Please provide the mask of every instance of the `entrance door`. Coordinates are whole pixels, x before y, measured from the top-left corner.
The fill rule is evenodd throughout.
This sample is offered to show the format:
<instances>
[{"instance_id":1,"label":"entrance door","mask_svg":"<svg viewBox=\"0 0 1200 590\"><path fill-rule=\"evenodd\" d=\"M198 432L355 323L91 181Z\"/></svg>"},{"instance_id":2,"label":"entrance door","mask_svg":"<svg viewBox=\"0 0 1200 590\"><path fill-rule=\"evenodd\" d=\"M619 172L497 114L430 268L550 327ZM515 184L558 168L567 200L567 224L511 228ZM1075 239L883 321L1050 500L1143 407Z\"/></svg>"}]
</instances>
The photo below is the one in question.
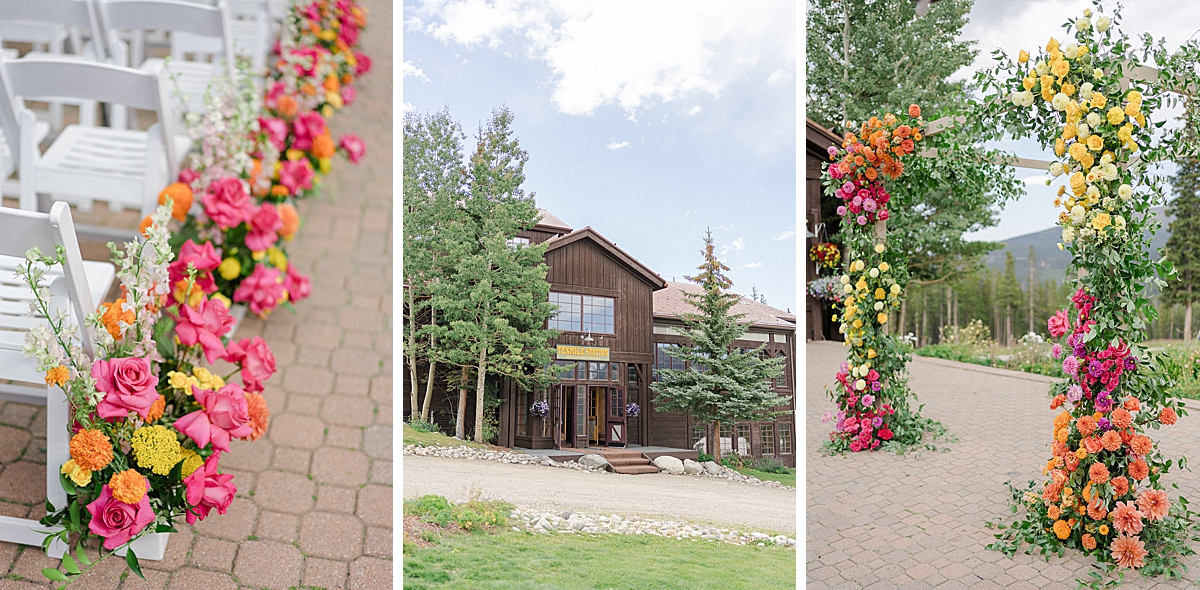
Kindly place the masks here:
<instances>
[{"instance_id":1,"label":"entrance door","mask_svg":"<svg viewBox=\"0 0 1200 590\"><path fill-rule=\"evenodd\" d=\"M554 389L554 404L552 409L553 415L553 426L554 438L553 445L555 449L561 449L563 445L567 440L566 419L568 412L568 406L566 405L569 401L569 391L567 386L556 386Z\"/></svg>"},{"instance_id":2,"label":"entrance door","mask_svg":"<svg viewBox=\"0 0 1200 590\"><path fill-rule=\"evenodd\" d=\"M607 387L589 386L588 431L589 443L593 445L604 445L605 413L605 404L607 391Z\"/></svg>"},{"instance_id":3,"label":"entrance door","mask_svg":"<svg viewBox=\"0 0 1200 590\"><path fill-rule=\"evenodd\" d=\"M625 388L621 386L608 387L609 411L607 421L607 442L609 446L626 446L627 428L625 410Z\"/></svg>"},{"instance_id":4,"label":"entrance door","mask_svg":"<svg viewBox=\"0 0 1200 590\"><path fill-rule=\"evenodd\" d=\"M588 412L589 408L588 399L588 389L586 385L575 385L574 408L574 446L577 448L587 448L589 435L588 428Z\"/></svg>"}]
</instances>

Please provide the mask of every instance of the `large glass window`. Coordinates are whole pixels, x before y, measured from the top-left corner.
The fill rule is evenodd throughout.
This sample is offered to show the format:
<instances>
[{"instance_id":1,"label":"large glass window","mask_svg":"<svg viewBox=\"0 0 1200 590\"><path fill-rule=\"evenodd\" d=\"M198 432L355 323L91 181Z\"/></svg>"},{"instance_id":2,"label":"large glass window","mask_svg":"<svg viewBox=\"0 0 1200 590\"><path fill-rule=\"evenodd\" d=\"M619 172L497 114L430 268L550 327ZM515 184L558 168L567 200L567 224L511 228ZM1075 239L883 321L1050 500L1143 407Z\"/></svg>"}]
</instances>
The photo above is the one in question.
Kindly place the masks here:
<instances>
[{"instance_id":1,"label":"large glass window","mask_svg":"<svg viewBox=\"0 0 1200 590\"><path fill-rule=\"evenodd\" d=\"M602 380L608 380L608 368L609 363L605 362L591 362L589 364L588 379L593 381Z\"/></svg>"},{"instance_id":2,"label":"large glass window","mask_svg":"<svg viewBox=\"0 0 1200 590\"><path fill-rule=\"evenodd\" d=\"M733 434L732 427L722 424L720 432L720 441L722 454L725 455L732 453L733 449L733 443L732 438Z\"/></svg>"},{"instance_id":3,"label":"large glass window","mask_svg":"<svg viewBox=\"0 0 1200 590\"><path fill-rule=\"evenodd\" d=\"M558 306L558 312L548 322L548 328L563 331L614 334L615 302L614 298L590 296L577 294L550 292L548 301Z\"/></svg>"},{"instance_id":4,"label":"large glass window","mask_svg":"<svg viewBox=\"0 0 1200 590\"><path fill-rule=\"evenodd\" d=\"M779 450L780 454L789 454L792 452L791 433L791 425L781 423L779 426Z\"/></svg>"},{"instance_id":5,"label":"large glass window","mask_svg":"<svg viewBox=\"0 0 1200 590\"><path fill-rule=\"evenodd\" d=\"M694 426L692 429L692 447L695 448L706 436L706 426Z\"/></svg>"},{"instance_id":6,"label":"large glass window","mask_svg":"<svg viewBox=\"0 0 1200 590\"><path fill-rule=\"evenodd\" d=\"M517 398L517 435L528 436L529 393L530 392L523 390L519 390Z\"/></svg>"},{"instance_id":7,"label":"large glass window","mask_svg":"<svg viewBox=\"0 0 1200 590\"><path fill-rule=\"evenodd\" d=\"M559 366L566 367L566 370L559 374L559 380L576 380L576 361L565 361L559 360L554 363Z\"/></svg>"},{"instance_id":8,"label":"large glass window","mask_svg":"<svg viewBox=\"0 0 1200 590\"><path fill-rule=\"evenodd\" d=\"M737 431L737 440L736 444L737 450L737 454L748 457L752 455L750 444L750 440L751 436L750 431L750 426L747 424L739 424L736 429Z\"/></svg>"},{"instance_id":9,"label":"large glass window","mask_svg":"<svg viewBox=\"0 0 1200 590\"><path fill-rule=\"evenodd\" d=\"M673 345L669 343L660 342L656 343L655 360L653 375L653 381L659 380L659 371L663 369L676 369L681 370L685 368L682 360L672 356L666 350Z\"/></svg>"},{"instance_id":10,"label":"large glass window","mask_svg":"<svg viewBox=\"0 0 1200 590\"><path fill-rule=\"evenodd\" d=\"M761 453L764 457L775 454L775 429L773 424L763 424L760 431L761 435Z\"/></svg>"}]
</instances>

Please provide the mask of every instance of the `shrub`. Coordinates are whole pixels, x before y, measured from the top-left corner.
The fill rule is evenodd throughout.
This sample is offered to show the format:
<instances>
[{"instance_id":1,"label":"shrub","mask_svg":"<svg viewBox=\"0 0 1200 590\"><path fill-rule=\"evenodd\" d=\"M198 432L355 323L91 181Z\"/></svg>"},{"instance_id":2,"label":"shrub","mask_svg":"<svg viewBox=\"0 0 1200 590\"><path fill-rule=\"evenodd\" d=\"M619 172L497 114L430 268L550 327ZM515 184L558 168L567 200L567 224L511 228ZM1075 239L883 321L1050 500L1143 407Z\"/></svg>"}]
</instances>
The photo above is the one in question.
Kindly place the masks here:
<instances>
[{"instance_id":1,"label":"shrub","mask_svg":"<svg viewBox=\"0 0 1200 590\"><path fill-rule=\"evenodd\" d=\"M754 461L754 457L744 457L736 453L733 453L729 455L723 456L722 464L730 468L735 469L748 468Z\"/></svg>"},{"instance_id":2,"label":"shrub","mask_svg":"<svg viewBox=\"0 0 1200 590\"><path fill-rule=\"evenodd\" d=\"M711 455L704 452L699 452L697 461L701 463L708 461L713 461L714 457Z\"/></svg>"},{"instance_id":3,"label":"shrub","mask_svg":"<svg viewBox=\"0 0 1200 590\"><path fill-rule=\"evenodd\" d=\"M440 428L435 423L423 421L418 419L408 424L408 427L418 432L427 433L440 433Z\"/></svg>"},{"instance_id":4,"label":"shrub","mask_svg":"<svg viewBox=\"0 0 1200 590\"><path fill-rule=\"evenodd\" d=\"M786 466L783 462L776 457L772 456L764 456L755 461L750 468L761 472L780 474L788 474L792 473L791 469Z\"/></svg>"},{"instance_id":5,"label":"shrub","mask_svg":"<svg viewBox=\"0 0 1200 590\"><path fill-rule=\"evenodd\" d=\"M504 526L514 505L502 501L482 499L481 495L477 490L470 501L457 505L439 495L426 495L416 499L405 501L404 510L405 514L419 515L423 521L437 524L442 527L448 527L453 523L464 531L473 532L485 531L489 527Z\"/></svg>"}]
</instances>

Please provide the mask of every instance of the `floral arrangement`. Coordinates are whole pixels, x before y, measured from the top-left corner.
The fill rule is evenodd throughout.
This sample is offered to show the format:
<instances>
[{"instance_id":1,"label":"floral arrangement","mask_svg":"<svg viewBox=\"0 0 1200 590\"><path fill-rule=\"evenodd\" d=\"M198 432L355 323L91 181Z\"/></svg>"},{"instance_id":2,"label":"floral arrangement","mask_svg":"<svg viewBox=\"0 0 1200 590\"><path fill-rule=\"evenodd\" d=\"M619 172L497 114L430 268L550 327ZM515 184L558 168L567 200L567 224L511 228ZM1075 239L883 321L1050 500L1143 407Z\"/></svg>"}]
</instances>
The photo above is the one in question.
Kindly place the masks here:
<instances>
[{"instance_id":1,"label":"floral arrangement","mask_svg":"<svg viewBox=\"0 0 1200 590\"><path fill-rule=\"evenodd\" d=\"M72 423L47 427L70 429L70 460L61 466L61 481L69 502L41 519L42 525L63 527L47 536L44 547L56 538L79 545L94 537L102 542L101 560L117 549L127 548L126 561L131 570L141 576L136 554L128 544L146 533L174 531L174 522L182 516L189 524L205 518L214 510L225 514L237 491L231 475L219 473L221 453L229 451L231 439L257 440L266 430L270 414L260 391L275 371L275 359L261 337L233 342L226 337L233 323L225 304L202 293L181 301L172 299L169 279L174 267L167 227L175 205L169 198L144 225L145 243L129 242L121 252L110 244L124 296L86 317L82 333L68 324L65 312L51 314L49 290L41 284L46 268L62 262L63 254L47 256L33 248L18 273L34 292L33 311L51 320L26 334L25 354L36 359L48 385L62 387L68 398ZM63 559L66 574L50 567L42 572L52 580L69 581L91 564L81 550L78 563L68 552ZM221 378L200 365L201 358L210 363L219 358L238 366L229 377ZM83 337L95 340L95 356L84 354ZM186 270L185 293L197 280L195 268ZM242 384L227 380L240 373Z\"/></svg>"},{"instance_id":2,"label":"floral arrangement","mask_svg":"<svg viewBox=\"0 0 1200 590\"><path fill-rule=\"evenodd\" d=\"M810 250L809 255L809 259L817 263L818 268L834 268L841 262L841 253L837 245L830 242L822 242L815 244Z\"/></svg>"},{"instance_id":3,"label":"floral arrangement","mask_svg":"<svg viewBox=\"0 0 1200 590\"><path fill-rule=\"evenodd\" d=\"M356 50L360 34L367 24L368 14L366 9L349 0L318 0L307 4L297 3L291 6L285 19L283 31L275 52L278 59L271 73L274 80L267 95L267 107L282 116L289 117L299 112L316 112L328 119L338 110L354 102L356 94L352 81L371 70L371 59Z\"/></svg>"},{"instance_id":4,"label":"floral arrangement","mask_svg":"<svg viewBox=\"0 0 1200 590\"><path fill-rule=\"evenodd\" d=\"M904 159L914 153L924 125L919 106L913 104L900 116L889 113L869 120L859 127L859 134L847 133L841 148L831 145L824 178L827 194L842 200L836 211L842 219L843 247L847 249L852 262L835 284L819 283L809 287L814 296L822 289L837 291L844 309L835 318L851 352L837 375L839 386L827 393L838 404L835 427L823 449L833 453L875 450L888 443L901 447L918 443L934 422L921 418L907 406L911 394L903 377L908 359L907 346L887 333L888 313L900 306L908 276L904 256L885 247L882 223L890 217L888 207L891 197L884 182L898 179L904 174ZM834 420L835 413L826 413L826 421Z\"/></svg>"},{"instance_id":5,"label":"floral arrangement","mask_svg":"<svg viewBox=\"0 0 1200 590\"><path fill-rule=\"evenodd\" d=\"M808 284L807 290L808 294L817 299L830 301L840 303L845 297L842 284L839 276L828 276L815 279Z\"/></svg>"},{"instance_id":6,"label":"floral arrangement","mask_svg":"<svg viewBox=\"0 0 1200 590\"><path fill-rule=\"evenodd\" d=\"M535 416L540 417L544 417L548 415L550 410L549 404L544 400L537 400L532 403L530 407L530 413Z\"/></svg>"},{"instance_id":7,"label":"floral arrangement","mask_svg":"<svg viewBox=\"0 0 1200 590\"><path fill-rule=\"evenodd\" d=\"M1053 38L1035 59L1022 49L1015 64L1000 54L998 90L989 104L1009 110L1009 128L1030 128L1061 160L1049 166L1053 178L1067 177L1054 204L1063 208L1058 217L1064 247L1074 255L1066 276L1078 288L1071 298L1074 310L1061 310L1047 321L1051 337L1066 340L1053 344L1051 355L1060 359L1067 381L1054 387L1050 409L1062 411L1054 418L1051 456L1042 471L1049 479L1024 491L1013 489L1013 503L1025 512L988 546L1011 554L1024 544L1048 557L1070 548L1084 551L1112 571L1117 568L1140 569L1144 575L1180 575L1180 556L1195 553L1188 545L1195 519L1182 496L1173 502L1161 478L1186 459L1167 459L1147 433L1186 415L1181 403L1167 396L1171 386L1153 355L1141 347L1146 325L1157 315L1142 293L1151 283L1161 288L1174 273L1169 264L1150 261L1147 237L1157 224L1149 209L1163 200L1155 183L1145 177L1146 164L1171 154L1156 144L1148 112L1163 101L1162 90L1136 79L1125 85L1119 76L1138 61L1127 38L1115 29L1119 12L1110 17L1087 11L1066 25L1072 38L1065 45ZM1196 150L1181 142L1172 149ZM1133 164L1135 153L1144 161Z\"/></svg>"},{"instance_id":8,"label":"floral arrangement","mask_svg":"<svg viewBox=\"0 0 1200 590\"><path fill-rule=\"evenodd\" d=\"M635 403L630 403L625 406L625 412L628 417L638 417L640 414L640 406Z\"/></svg>"}]
</instances>

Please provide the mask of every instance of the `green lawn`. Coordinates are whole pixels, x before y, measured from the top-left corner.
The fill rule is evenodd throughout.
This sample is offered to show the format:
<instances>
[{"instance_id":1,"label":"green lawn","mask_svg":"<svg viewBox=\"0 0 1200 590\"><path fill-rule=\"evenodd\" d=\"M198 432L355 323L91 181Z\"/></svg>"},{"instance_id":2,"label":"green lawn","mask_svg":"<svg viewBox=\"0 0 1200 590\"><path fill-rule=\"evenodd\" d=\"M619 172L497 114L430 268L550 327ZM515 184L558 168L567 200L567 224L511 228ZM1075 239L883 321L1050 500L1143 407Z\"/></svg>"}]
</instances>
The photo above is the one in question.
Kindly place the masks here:
<instances>
[{"instance_id":1,"label":"green lawn","mask_svg":"<svg viewBox=\"0 0 1200 590\"><path fill-rule=\"evenodd\" d=\"M432 589L659 589L702 590L796 588L797 554L795 550L779 547L739 546L710 541L692 541L650 536L538 534L506 531L498 534L461 534L443 537L434 547L404 550L404 583L405 590Z\"/></svg>"},{"instance_id":2,"label":"green lawn","mask_svg":"<svg viewBox=\"0 0 1200 590\"><path fill-rule=\"evenodd\" d=\"M787 486L796 487L796 475L794 471L789 474L782 474L765 472L747 468L735 469L744 475L752 476L764 481L777 481L782 483Z\"/></svg>"},{"instance_id":3,"label":"green lawn","mask_svg":"<svg viewBox=\"0 0 1200 590\"><path fill-rule=\"evenodd\" d=\"M403 443L407 445L410 444L421 446L467 446L479 448L487 448L487 446L468 441L457 440L452 437L436 433L429 433L419 432L410 428L405 424L403 427Z\"/></svg>"}]
</instances>

